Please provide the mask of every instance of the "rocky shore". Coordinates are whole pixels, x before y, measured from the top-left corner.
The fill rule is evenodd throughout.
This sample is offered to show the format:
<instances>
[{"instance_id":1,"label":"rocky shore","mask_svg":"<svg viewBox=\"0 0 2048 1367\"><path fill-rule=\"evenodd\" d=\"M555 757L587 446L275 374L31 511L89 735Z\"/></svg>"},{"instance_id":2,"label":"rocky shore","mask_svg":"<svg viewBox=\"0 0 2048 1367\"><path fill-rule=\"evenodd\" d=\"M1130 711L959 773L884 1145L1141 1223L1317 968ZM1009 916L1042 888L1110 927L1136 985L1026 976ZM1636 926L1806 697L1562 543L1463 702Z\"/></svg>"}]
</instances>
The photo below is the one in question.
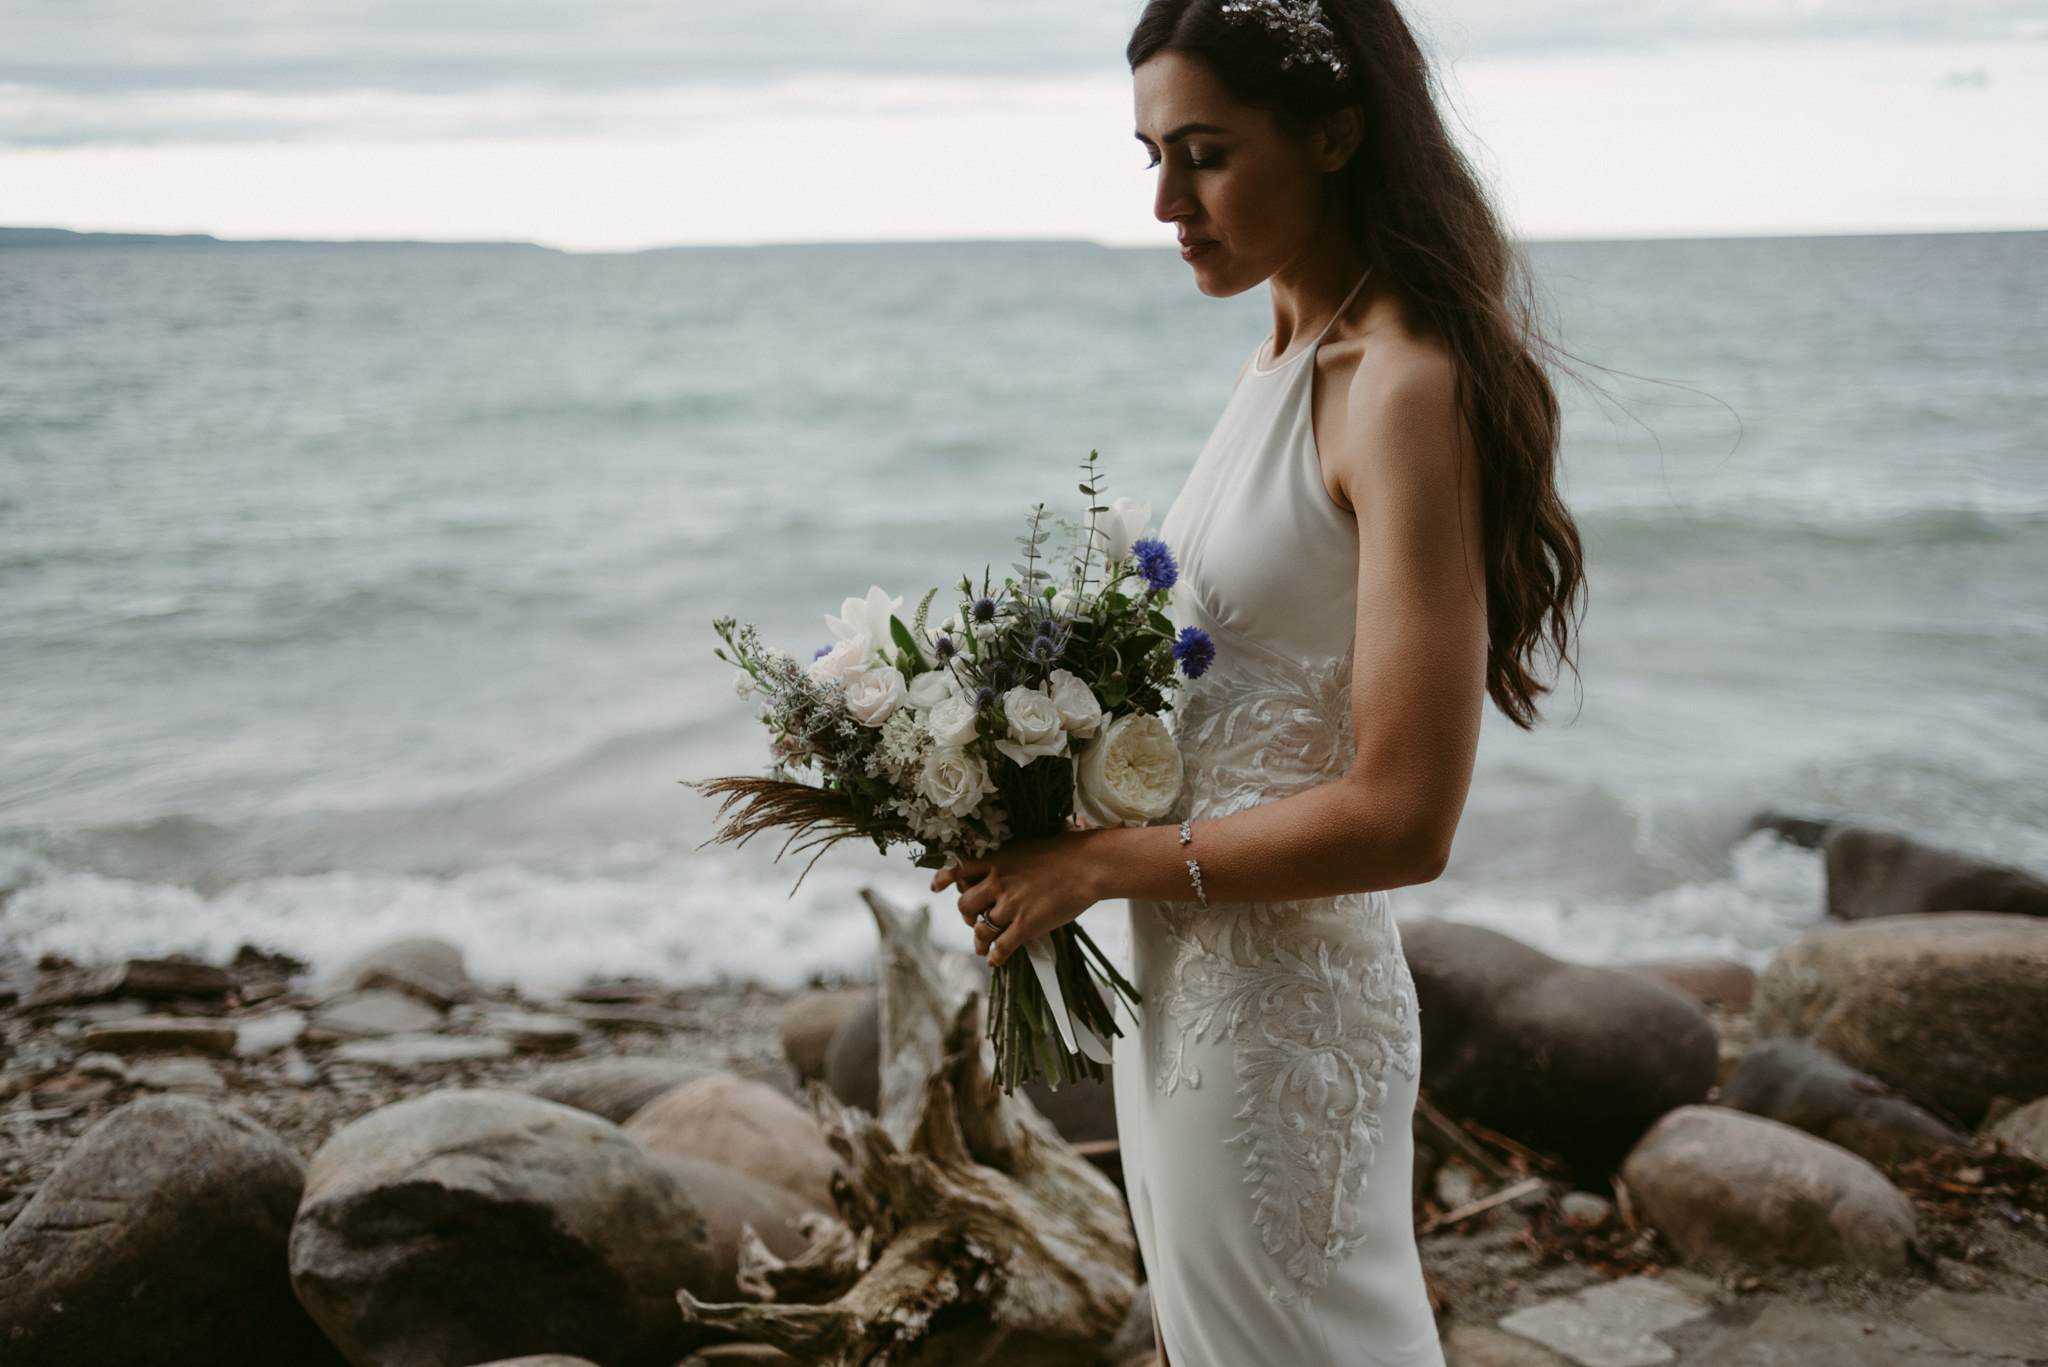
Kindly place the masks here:
<instances>
[{"instance_id":1,"label":"rocky shore","mask_svg":"<svg viewBox=\"0 0 2048 1367\"><path fill-rule=\"evenodd\" d=\"M850 1303L856 1255L834 1274L833 1239L879 1251L909 1214L877 1209L859 1144L895 1163L885 1114L902 1103L905 1006L885 1039L878 987L831 984L788 996L745 986L683 990L621 979L542 1001L472 983L458 946L417 939L386 946L324 982L284 957L248 948L228 965L176 959L94 964L0 962L0 1357L9 1363L454 1367L531 1357L532 1367L841 1360L732 1341L745 1312L699 1313L723 1302ZM2048 889L2029 876L1855 827L1767 815L1779 836L1825 848L1832 920L1781 951L1760 974L1733 962L1573 965L1478 927L1419 922L1403 930L1423 1009L1425 1102L1417 1114L1416 1221L1451 1363L1471 1367L2048 1363ZM1143 1291L1084 1306L1072 1331L1001 1349L987 1361L1135 1365L1151 1352ZM1106 1087L1032 1093L1063 1151L1087 1160L1060 1181L1114 1209L1115 1122ZM924 1323L889 1361L971 1361L933 1346L963 1340ZM972 1149L977 1131L1010 1122L961 1111ZM1000 1314L969 1287L955 1311ZM1114 1237L1089 1256L1128 1259Z\"/></svg>"}]
</instances>

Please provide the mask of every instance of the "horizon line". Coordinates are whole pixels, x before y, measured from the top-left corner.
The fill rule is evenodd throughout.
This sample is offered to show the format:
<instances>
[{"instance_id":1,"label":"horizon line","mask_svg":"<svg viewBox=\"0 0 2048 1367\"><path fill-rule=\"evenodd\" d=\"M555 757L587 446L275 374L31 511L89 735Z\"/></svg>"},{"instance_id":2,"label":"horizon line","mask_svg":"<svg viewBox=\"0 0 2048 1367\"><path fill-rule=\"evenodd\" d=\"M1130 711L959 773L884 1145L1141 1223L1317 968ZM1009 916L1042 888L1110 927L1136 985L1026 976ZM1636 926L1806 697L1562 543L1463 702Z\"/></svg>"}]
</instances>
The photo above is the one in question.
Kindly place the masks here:
<instances>
[{"instance_id":1,"label":"horizon line","mask_svg":"<svg viewBox=\"0 0 2048 1367\"><path fill-rule=\"evenodd\" d=\"M539 251L577 256L622 256L689 251L968 246L1090 246L1113 251L1171 251L1174 244L1075 237L798 238L661 243L638 247L604 248L565 247L526 239L420 238L226 237L204 232L163 232L67 228L50 225L0 225L0 251L49 247L183 247L197 249L249 247L394 248L454 248ZM2048 233L2048 223L2026 225L1911 227L1837 227L1817 229L1643 232L1594 232L1511 237L1516 246L1859 238L2020 235Z\"/></svg>"}]
</instances>

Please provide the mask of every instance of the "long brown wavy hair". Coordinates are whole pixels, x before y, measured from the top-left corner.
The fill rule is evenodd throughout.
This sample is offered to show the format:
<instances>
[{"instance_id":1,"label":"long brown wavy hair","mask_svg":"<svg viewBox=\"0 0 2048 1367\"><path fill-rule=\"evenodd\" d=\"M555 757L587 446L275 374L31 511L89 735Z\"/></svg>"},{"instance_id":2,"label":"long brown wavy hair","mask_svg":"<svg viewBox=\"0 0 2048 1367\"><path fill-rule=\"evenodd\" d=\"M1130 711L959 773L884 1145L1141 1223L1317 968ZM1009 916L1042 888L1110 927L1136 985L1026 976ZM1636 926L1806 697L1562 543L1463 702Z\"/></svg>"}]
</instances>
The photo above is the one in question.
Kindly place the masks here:
<instances>
[{"instance_id":1,"label":"long brown wavy hair","mask_svg":"<svg viewBox=\"0 0 2048 1367\"><path fill-rule=\"evenodd\" d=\"M1149 0L1126 49L1132 70L1165 50L1202 60L1241 103L1272 112L1288 130L1304 132L1322 118L1351 106L1361 110L1364 140L1336 179L1350 230L1376 281L1398 293L1412 326L1443 344L1455 363L1459 411L1476 449L1480 469L1488 636L1487 690L1494 703L1519 726L1530 727L1557 668L1571 668L1584 585L1579 533L1555 486L1560 409L1542 358L1552 354L1537 324L1529 273L1468 162L1452 142L1441 116L1427 62L1393 0L1321 0L1320 12L1335 38L1342 69L1303 57L1285 25L1266 22L1310 8L1299 0Z\"/></svg>"}]
</instances>

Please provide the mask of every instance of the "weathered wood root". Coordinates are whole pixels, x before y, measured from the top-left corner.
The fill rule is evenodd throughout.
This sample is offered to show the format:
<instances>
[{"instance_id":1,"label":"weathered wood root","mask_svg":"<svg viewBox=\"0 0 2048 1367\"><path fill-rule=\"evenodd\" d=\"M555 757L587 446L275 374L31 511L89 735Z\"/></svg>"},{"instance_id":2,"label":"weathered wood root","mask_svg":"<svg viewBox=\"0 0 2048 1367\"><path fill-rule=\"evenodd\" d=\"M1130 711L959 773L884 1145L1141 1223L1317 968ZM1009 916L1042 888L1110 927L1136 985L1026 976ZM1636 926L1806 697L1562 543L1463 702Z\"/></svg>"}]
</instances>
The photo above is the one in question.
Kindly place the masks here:
<instances>
[{"instance_id":1,"label":"weathered wood root","mask_svg":"<svg viewBox=\"0 0 2048 1367\"><path fill-rule=\"evenodd\" d=\"M1006 1097L991 1082L983 1055L980 995L972 992L954 1010L922 918L902 918L884 904L875 910L884 939L883 1118L841 1106L820 1088L811 1094L823 1128L851 1174L834 1185L842 1220L820 1220L810 1250L785 1264L753 1240L742 1255L742 1284L767 1304L708 1305L680 1293L685 1319L779 1347L802 1360L832 1367L896 1367L939 1362L1011 1367L1091 1359L1122 1326L1135 1292L1135 1247L1120 1194L1022 1099ZM899 1065L920 1054L929 1060L913 1107L891 1093L891 1055Z\"/></svg>"}]
</instances>

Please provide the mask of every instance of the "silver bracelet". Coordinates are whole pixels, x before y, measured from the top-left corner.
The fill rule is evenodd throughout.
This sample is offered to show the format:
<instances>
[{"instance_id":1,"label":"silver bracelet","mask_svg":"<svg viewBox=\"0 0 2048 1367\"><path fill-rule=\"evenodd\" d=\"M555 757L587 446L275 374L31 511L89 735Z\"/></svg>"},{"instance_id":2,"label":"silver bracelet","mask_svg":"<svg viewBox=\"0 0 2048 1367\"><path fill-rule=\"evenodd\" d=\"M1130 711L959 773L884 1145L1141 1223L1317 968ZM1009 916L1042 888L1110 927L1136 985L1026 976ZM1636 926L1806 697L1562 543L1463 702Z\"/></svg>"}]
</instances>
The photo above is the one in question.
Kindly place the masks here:
<instances>
[{"instance_id":1,"label":"silver bracelet","mask_svg":"<svg viewBox=\"0 0 2048 1367\"><path fill-rule=\"evenodd\" d=\"M1183 846L1189 845L1192 840L1192 823L1190 818L1180 823L1179 834L1179 843Z\"/></svg>"},{"instance_id":2,"label":"silver bracelet","mask_svg":"<svg viewBox=\"0 0 2048 1367\"><path fill-rule=\"evenodd\" d=\"M1207 907L1208 903L1204 889L1201 869L1198 861L1190 858L1186 863L1198 902L1202 907Z\"/></svg>"}]
</instances>

